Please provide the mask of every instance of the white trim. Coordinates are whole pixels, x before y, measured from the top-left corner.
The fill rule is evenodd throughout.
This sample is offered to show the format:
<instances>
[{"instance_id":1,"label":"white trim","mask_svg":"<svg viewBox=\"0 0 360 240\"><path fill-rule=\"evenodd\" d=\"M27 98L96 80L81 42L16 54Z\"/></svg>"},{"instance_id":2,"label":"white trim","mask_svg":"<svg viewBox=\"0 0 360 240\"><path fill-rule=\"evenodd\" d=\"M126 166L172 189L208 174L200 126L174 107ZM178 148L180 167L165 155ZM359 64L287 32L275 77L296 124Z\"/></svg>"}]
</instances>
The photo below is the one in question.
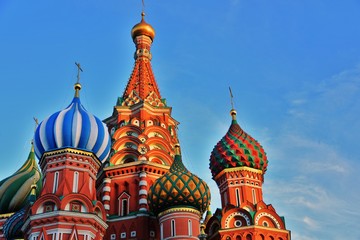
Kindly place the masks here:
<instances>
[{"instance_id":1,"label":"white trim","mask_svg":"<svg viewBox=\"0 0 360 240\"><path fill-rule=\"evenodd\" d=\"M147 195L148 191L147 193L147 190L141 189L143 190L139 190L139 195Z\"/></svg>"},{"instance_id":2,"label":"white trim","mask_svg":"<svg viewBox=\"0 0 360 240\"><path fill-rule=\"evenodd\" d=\"M109 195L105 195L102 197L102 201L110 201L110 196Z\"/></svg>"},{"instance_id":3,"label":"white trim","mask_svg":"<svg viewBox=\"0 0 360 240\"><path fill-rule=\"evenodd\" d=\"M147 204L147 199L143 198L139 199L139 204Z\"/></svg>"},{"instance_id":4,"label":"white trim","mask_svg":"<svg viewBox=\"0 0 360 240\"><path fill-rule=\"evenodd\" d=\"M146 180L142 180L139 182L139 186L147 186L147 181Z\"/></svg>"}]
</instances>

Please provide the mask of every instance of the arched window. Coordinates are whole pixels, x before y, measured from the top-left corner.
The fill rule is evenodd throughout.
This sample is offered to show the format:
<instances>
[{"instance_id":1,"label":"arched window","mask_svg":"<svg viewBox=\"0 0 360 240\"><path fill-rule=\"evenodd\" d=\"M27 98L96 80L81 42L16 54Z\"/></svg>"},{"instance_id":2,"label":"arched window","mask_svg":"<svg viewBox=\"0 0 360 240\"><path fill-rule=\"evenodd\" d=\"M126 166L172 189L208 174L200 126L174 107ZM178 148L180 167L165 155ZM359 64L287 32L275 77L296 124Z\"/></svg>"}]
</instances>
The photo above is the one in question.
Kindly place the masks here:
<instances>
[{"instance_id":1,"label":"arched window","mask_svg":"<svg viewBox=\"0 0 360 240\"><path fill-rule=\"evenodd\" d=\"M53 187L53 193L57 193L56 192L58 188L59 178L59 172L55 172L54 176Z\"/></svg>"},{"instance_id":2,"label":"arched window","mask_svg":"<svg viewBox=\"0 0 360 240\"><path fill-rule=\"evenodd\" d=\"M237 187L235 190L236 200L236 205L238 208L241 204L240 191Z\"/></svg>"},{"instance_id":3,"label":"arched window","mask_svg":"<svg viewBox=\"0 0 360 240\"><path fill-rule=\"evenodd\" d=\"M252 240L252 238L251 234L249 234L246 236L246 240Z\"/></svg>"},{"instance_id":4,"label":"arched window","mask_svg":"<svg viewBox=\"0 0 360 240\"><path fill-rule=\"evenodd\" d=\"M79 176L79 172L75 171L74 173L73 180L73 193L77 193L78 191L78 186Z\"/></svg>"},{"instance_id":5,"label":"arched window","mask_svg":"<svg viewBox=\"0 0 360 240\"><path fill-rule=\"evenodd\" d=\"M260 238L261 240L265 240L265 239L264 235L260 234Z\"/></svg>"},{"instance_id":6,"label":"arched window","mask_svg":"<svg viewBox=\"0 0 360 240\"><path fill-rule=\"evenodd\" d=\"M188 235L191 236L192 236L192 221L190 220L188 220Z\"/></svg>"},{"instance_id":7,"label":"arched window","mask_svg":"<svg viewBox=\"0 0 360 240\"><path fill-rule=\"evenodd\" d=\"M173 218L171 221L171 234L172 238L174 236L176 236L176 228L175 221Z\"/></svg>"},{"instance_id":8,"label":"arched window","mask_svg":"<svg viewBox=\"0 0 360 240\"><path fill-rule=\"evenodd\" d=\"M241 240L241 236L237 236L236 239L237 240Z\"/></svg>"}]
</instances>

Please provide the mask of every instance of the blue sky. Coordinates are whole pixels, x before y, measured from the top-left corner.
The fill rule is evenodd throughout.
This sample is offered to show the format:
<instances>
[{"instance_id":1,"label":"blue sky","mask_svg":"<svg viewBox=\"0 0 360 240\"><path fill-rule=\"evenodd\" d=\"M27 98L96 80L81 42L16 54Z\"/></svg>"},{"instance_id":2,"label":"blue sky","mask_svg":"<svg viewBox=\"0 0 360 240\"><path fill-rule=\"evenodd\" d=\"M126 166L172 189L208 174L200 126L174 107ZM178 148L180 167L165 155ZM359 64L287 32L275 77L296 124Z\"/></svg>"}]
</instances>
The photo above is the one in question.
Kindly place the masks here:
<instances>
[{"instance_id":1,"label":"blue sky","mask_svg":"<svg viewBox=\"0 0 360 240\"><path fill-rule=\"evenodd\" d=\"M332 0L262 0L196 1L185 0L181 1L146 1L146 20L157 30L152 50L152 65L162 95L173 108L173 117L180 122L179 133L185 165L210 185L213 198L212 211L219 207L218 191L208 169L209 157L213 147L226 132L230 124L230 101L228 87L231 85L240 125L264 146L269 159L269 166L265 176L264 201L273 205L279 214L285 216L287 226L295 240L336 239L360 239L359 217L360 211L357 207L360 201L359 174L360 149L357 137L360 133L360 32L360 2L355 0L336 1ZM119 1L79 0L49 1L1 0L0 5L0 99L1 115L0 146L1 158L0 179L4 178L18 169L27 158L34 129L34 116L41 120L68 105L73 98L73 85L76 80L76 60L83 66L81 99L84 106L91 112L103 119L111 115L117 97L122 95L133 66L134 47L129 31L140 19L141 1L127 0Z\"/></svg>"}]
</instances>

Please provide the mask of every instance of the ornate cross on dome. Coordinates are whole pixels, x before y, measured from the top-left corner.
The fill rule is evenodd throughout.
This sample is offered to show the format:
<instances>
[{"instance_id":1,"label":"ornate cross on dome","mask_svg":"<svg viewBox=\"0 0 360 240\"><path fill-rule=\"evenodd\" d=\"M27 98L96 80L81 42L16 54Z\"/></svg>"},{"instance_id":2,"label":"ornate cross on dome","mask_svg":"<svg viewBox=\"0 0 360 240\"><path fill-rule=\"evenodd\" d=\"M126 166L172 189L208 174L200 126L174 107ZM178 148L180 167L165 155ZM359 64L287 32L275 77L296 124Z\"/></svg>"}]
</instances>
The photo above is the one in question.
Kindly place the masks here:
<instances>
[{"instance_id":1,"label":"ornate cross on dome","mask_svg":"<svg viewBox=\"0 0 360 240\"><path fill-rule=\"evenodd\" d=\"M76 65L78 69L77 78L77 83L79 83L80 77L80 71L83 72L82 67L81 69L80 63L75 62L75 66Z\"/></svg>"}]
</instances>

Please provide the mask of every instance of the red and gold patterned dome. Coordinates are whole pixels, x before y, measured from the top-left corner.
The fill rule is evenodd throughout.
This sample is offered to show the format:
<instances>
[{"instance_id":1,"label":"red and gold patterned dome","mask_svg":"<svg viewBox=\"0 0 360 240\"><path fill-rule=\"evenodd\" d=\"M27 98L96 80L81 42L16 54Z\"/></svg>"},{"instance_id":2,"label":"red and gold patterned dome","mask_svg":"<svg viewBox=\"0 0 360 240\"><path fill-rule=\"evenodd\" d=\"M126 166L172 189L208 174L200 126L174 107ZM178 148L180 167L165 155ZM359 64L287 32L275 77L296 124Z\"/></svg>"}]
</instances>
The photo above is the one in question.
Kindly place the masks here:
<instances>
[{"instance_id":1,"label":"red and gold patterned dome","mask_svg":"<svg viewBox=\"0 0 360 240\"><path fill-rule=\"evenodd\" d=\"M148 199L150 210L157 215L162 212L173 207L191 207L197 210L201 213L204 213L209 205L211 200L210 191L205 181L204 181L186 169L182 162L181 156L179 153L178 147L175 148L177 153L169 171L164 175L155 181L149 190Z\"/></svg>"},{"instance_id":2,"label":"red and gold patterned dome","mask_svg":"<svg viewBox=\"0 0 360 240\"><path fill-rule=\"evenodd\" d=\"M219 174L222 170L230 168L239 167L245 166L260 170L265 173L268 163L267 157L265 152L262 146L252 137L245 132L239 125L236 120L236 111L231 109L231 114L233 119L230 127L228 131L224 137L220 140L214 148L211 154L210 159L210 168L213 177Z\"/></svg>"},{"instance_id":3,"label":"red and gold patterned dome","mask_svg":"<svg viewBox=\"0 0 360 240\"><path fill-rule=\"evenodd\" d=\"M145 14L143 11L141 15L142 17L142 18L141 22L137 24L132 28L131 33L132 38L134 39L138 36L143 35L150 37L153 42L155 35L155 31L151 25L145 22L144 18Z\"/></svg>"}]
</instances>

